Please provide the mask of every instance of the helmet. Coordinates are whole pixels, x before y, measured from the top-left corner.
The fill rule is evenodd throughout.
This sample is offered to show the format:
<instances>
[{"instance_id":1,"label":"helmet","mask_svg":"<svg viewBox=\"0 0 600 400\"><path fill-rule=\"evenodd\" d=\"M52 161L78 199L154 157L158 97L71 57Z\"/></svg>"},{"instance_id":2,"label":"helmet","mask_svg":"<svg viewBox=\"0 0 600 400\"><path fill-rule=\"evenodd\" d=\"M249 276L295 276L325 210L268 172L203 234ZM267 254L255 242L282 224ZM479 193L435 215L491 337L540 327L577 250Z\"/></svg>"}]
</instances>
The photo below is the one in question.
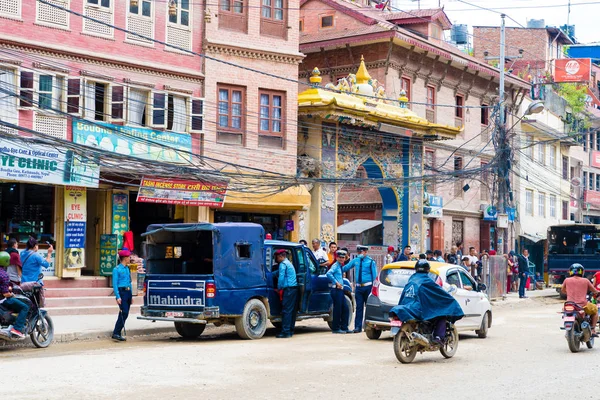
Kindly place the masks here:
<instances>
[{"instance_id":1,"label":"helmet","mask_svg":"<svg viewBox=\"0 0 600 400\"><path fill-rule=\"evenodd\" d=\"M417 261L417 262L415 265L415 272L420 273L428 273L430 270L430 263L425 260L421 259Z\"/></svg>"},{"instance_id":2,"label":"helmet","mask_svg":"<svg viewBox=\"0 0 600 400\"><path fill-rule=\"evenodd\" d=\"M0 266L4 267L8 267L10 263L10 254L5 251L1 251L0 254Z\"/></svg>"},{"instance_id":3,"label":"helmet","mask_svg":"<svg viewBox=\"0 0 600 400\"><path fill-rule=\"evenodd\" d=\"M584 274L584 268L581 264L577 263L575 263L571 265L569 269L569 275L572 276L577 275L582 277Z\"/></svg>"}]
</instances>

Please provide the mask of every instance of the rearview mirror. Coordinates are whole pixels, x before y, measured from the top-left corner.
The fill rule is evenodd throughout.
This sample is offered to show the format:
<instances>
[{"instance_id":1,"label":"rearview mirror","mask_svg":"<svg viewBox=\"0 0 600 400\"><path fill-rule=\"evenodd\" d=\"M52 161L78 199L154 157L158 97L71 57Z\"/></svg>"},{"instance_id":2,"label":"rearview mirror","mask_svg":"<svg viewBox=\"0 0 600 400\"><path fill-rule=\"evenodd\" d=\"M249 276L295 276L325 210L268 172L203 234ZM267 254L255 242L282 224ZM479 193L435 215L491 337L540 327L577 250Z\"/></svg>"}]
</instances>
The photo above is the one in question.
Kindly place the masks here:
<instances>
[{"instance_id":1,"label":"rearview mirror","mask_svg":"<svg viewBox=\"0 0 600 400\"><path fill-rule=\"evenodd\" d=\"M484 284L483 283L479 283L478 286L478 291L480 291L481 292L486 290L487 288L488 287Z\"/></svg>"}]
</instances>

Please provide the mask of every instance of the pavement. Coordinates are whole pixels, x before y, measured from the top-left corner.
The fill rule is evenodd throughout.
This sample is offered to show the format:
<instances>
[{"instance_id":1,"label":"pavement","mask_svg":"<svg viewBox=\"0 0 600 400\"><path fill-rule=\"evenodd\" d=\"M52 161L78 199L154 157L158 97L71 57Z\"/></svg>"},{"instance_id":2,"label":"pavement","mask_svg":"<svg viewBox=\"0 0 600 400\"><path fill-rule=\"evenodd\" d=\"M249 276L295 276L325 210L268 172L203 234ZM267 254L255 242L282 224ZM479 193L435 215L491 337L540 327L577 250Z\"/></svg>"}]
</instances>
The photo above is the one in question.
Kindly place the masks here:
<instances>
[{"instance_id":1,"label":"pavement","mask_svg":"<svg viewBox=\"0 0 600 400\"><path fill-rule=\"evenodd\" d=\"M117 315L84 315L62 316L51 316L54 324L54 343L67 343L82 340L89 341L91 340L110 339ZM140 314L130 314L126 324L127 337L131 337L151 335L172 334L177 335L173 324L166 322L154 322L136 319ZM492 302L494 307L514 307L524 302L532 301L537 298L558 296L554 288L527 292L528 299L519 299L518 293L510 293L505 297ZM0 347L21 346L32 346L29 338L21 342L10 342L0 341ZM209 324L204 335L211 334L211 331L220 331L215 327Z\"/></svg>"}]
</instances>

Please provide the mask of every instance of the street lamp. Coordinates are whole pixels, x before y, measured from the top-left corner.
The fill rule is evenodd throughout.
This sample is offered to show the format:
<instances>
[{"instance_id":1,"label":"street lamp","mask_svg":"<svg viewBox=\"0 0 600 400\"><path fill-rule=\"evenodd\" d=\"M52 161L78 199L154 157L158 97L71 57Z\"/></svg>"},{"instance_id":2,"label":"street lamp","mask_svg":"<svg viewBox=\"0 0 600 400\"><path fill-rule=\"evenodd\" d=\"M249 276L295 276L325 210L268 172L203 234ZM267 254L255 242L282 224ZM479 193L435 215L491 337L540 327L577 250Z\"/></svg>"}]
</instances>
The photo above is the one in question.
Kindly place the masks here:
<instances>
[{"instance_id":1,"label":"street lamp","mask_svg":"<svg viewBox=\"0 0 600 400\"><path fill-rule=\"evenodd\" d=\"M527 108L524 113L524 116L541 113L545 108L544 104L543 102L538 100L531 103Z\"/></svg>"}]
</instances>

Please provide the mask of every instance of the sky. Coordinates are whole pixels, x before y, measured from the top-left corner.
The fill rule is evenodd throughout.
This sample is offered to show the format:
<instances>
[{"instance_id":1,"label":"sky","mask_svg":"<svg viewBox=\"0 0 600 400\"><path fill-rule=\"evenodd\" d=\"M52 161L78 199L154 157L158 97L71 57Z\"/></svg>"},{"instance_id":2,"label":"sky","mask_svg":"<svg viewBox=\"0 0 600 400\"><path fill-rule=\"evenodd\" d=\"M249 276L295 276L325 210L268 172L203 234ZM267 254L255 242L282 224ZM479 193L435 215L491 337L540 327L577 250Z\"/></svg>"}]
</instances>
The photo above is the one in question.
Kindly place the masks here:
<instances>
[{"instance_id":1,"label":"sky","mask_svg":"<svg viewBox=\"0 0 600 400\"><path fill-rule=\"evenodd\" d=\"M568 12L568 0L470 0L420 0L420 8L434 8L441 4L453 24L467 24L470 28L474 25L483 26L500 26L500 12L507 15L506 26L519 26L516 22L512 21L509 16L525 27L529 19L544 19L547 26L558 26L566 24L568 16L570 25L575 25L575 35L579 43L600 42L600 32L597 28L597 21L600 14L600 0L572 0L570 16ZM392 0L394 7L403 10L417 9L419 0ZM475 6L493 9L493 11L479 9Z\"/></svg>"}]
</instances>

